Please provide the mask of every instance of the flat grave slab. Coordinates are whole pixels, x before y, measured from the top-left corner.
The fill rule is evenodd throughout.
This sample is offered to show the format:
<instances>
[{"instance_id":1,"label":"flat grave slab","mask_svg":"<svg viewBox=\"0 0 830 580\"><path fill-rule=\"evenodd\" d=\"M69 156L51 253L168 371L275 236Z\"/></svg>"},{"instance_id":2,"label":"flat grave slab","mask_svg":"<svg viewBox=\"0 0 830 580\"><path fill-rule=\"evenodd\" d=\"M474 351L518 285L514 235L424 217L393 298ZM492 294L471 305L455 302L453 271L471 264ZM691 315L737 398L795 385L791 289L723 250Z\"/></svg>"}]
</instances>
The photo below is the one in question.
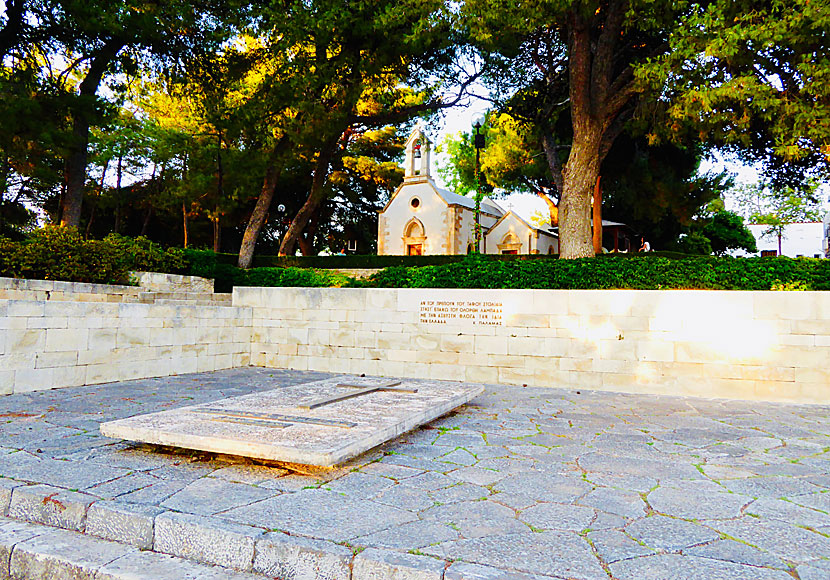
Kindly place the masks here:
<instances>
[{"instance_id":1,"label":"flat grave slab","mask_svg":"<svg viewBox=\"0 0 830 580\"><path fill-rule=\"evenodd\" d=\"M397 380L370 379L342 376L177 409L135 416L100 424L101 433L107 437L277 461L322 466L334 466L447 413L483 392L484 385L407 379Z\"/></svg>"}]
</instances>

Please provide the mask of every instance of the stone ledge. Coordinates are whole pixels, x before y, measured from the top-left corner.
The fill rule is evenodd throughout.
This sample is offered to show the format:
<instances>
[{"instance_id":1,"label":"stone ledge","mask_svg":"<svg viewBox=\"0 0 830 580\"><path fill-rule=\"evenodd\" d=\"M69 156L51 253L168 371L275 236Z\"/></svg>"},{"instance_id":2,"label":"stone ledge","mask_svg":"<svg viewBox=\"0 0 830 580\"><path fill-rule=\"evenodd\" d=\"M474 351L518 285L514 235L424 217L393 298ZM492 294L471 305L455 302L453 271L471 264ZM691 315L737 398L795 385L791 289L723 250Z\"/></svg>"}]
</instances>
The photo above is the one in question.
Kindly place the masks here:
<instances>
[{"instance_id":1,"label":"stone ledge","mask_svg":"<svg viewBox=\"0 0 830 580\"><path fill-rule=\"evenodd\" d=\"M0 578L14 578L18 580L42 580L46 579L97 580L264 580L263 576L231 571L220 567L200 564L172 556L150 552L140 551L135 548L73 532L0 518Z\"/></svg>"},{"instance_id":2,"label":"stone ledge","mask_svg":"<svg viewBox=\"0 0 830 580\"><path fill-rule=\"evenodd\" d=\"M83 493L73 492L46 485L32 485L13 488L8 514L12 518L83 532L86 526L87 509L99 498Z\"/></svg>"},{"instance_id":3,"label":"stone ledge","mask_svg":"<svg viewBox=\"0 0 830 580\"><path fill-rule=\"evenodd\" d=\"M149 550L153 549L155 522L155 517L165 512L163 508L153 506L127 503L116 501L98 501L90 507L87 517L86 533L105 539L131 545L144 550Z\"/></svg>"}]
</instances>

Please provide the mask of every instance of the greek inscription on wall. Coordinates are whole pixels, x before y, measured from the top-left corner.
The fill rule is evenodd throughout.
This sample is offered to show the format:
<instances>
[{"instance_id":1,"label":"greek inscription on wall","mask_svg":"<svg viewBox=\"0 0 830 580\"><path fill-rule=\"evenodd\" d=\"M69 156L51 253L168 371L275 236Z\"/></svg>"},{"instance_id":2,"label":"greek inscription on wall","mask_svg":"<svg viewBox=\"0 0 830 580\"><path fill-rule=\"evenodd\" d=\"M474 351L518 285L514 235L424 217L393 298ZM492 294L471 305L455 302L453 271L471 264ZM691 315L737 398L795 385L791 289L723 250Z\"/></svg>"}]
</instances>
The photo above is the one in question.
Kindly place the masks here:
<instances>
[{"instance_id":1,"label":"greek inscription on wall","mask_svg":"<svg viewBox=\"0 0 830 580\"><path fill-rule=\"evenodd\" d=\"M498 326L502 326L503 303L499 301L453 300L421 300L419 309L419 323L432 324L462 324Z\"/></svg>"}]
</instances>

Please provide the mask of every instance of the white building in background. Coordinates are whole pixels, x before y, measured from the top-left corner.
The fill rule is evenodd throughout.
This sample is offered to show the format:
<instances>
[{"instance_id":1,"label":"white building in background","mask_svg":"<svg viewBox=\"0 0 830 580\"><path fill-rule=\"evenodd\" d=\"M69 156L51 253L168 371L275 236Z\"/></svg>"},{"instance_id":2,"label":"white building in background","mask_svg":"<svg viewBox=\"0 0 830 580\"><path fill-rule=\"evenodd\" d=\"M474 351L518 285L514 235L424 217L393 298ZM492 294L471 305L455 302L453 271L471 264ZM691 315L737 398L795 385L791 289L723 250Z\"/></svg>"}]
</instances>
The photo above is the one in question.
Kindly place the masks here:
<instances>
[{"instance_id":1,"label":"white building in background","mask_svg":"<svg viewBox=\"0 0 830 580\"><path fill-rule=\"evenodd\" d=\"M824 218L822 226L823 226L822 245L824 257L830 259L830 211L828 211Z\"/></svg>"},{"instance_id":2,"label":"white building in background","mask_svg":"<svg viewBox=\"0 0 830 580\"><path fill-rule=\"evenodd\" d=\"M781 242L781 251L780 255L788 257L806 257L815 258L830 257L827 252L827 242L828 219L826 216L824 222L804 222L789 224L785 226ZM755 237L759 256L779 256L779 242L777 234L762 235L770 226L759 224L748 224L747 227ZM738 256L752 255L741 251L732 254Z\"/></svg>"},{"instance_id":3,"label":"white building in background","mask_svg":"<svg viewBox=\"0 0 830 580\"><path fill-rule=\"evenodd\" d=\"M404 180L379 215L377 255L470 254L475 246L475 199L459 195L437 186L430 174L431 143L420 128L416 128L407 141ZM553 231L535 227L511 211L505 211L493 200L486 197L480 203L480 220L482 235L481 253L496 254L556 254L559 248L558 237Z\"/></svg>"}]
</instances>

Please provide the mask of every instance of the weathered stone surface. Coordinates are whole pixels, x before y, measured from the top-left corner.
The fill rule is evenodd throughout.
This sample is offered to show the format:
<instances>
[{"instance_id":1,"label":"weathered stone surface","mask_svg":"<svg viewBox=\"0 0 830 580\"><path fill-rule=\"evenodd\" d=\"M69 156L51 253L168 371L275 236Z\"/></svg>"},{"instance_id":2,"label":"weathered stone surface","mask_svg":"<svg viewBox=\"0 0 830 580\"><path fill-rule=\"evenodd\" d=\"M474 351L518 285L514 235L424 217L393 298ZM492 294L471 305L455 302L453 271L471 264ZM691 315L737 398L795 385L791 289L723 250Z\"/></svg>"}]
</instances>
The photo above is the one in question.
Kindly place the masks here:
<instances>
[{"instance_id":1,"label":"weathered stone surface","mask_svg":"<svg viewBox=\"0 0 830 580\"><path fill-rule=\"evenodd\" d=\"M800 506L788 501L763 498L753 502L746 508L745 513L786 522L794 525L815 528L830 526L830 515L805 507Z\"/></svg>"},{"instance_id":2,"label":"weathered stone surface","mask_svg":"<svg viewBox=\"0 0 830 580\"><path fill-rule=\"evenodd\" d=\"M245 484L228 482L223 480L210 477L204 477L193 482L163 501L160 505L167 509L199 515L211 515L237 507L248 505L267 498L276 496L277 492Z\"/></svg>"},{"instance_id":3,"label":"weathered stone surface","mask_svg":"<svg viewBox=\"0 0 830 580\"><path fill-rule=\"evenodd\" d=\"M648 494L647 499L652 508L657 512L682 518L699 519L728 519L740 516L742 508L752 501L752 498L738 494L720 493L668 487L661 487Z\"/></svg>"},{"instance_id":4,"label":"weathered stone surface","mask_svg":"<svg viewBox=\"0 0 830 580\"><path fill-rule=\"evenodd\" d=\"M683 554L697 556L747 565L780 568L785 568L784 564L780 559L749 545L732 540L727 539L717 541L707 544L693 547L683 550Z\"/></svg>"},{"instance_id":5,"label":"weathered stone surface","mask_svg":"<svg viewBox=\"0 0 830 580\"><path fill-rule=\"evenodd\" d=\"M99 501L90 507L87 514L86 533L102 538L130 545L147 550L152 549L154 540L154 518L164 512L163 508L151 506L113 501Z\"/></svg>"},{"instance_id":6,"label":"weathered stone surface","mask_svg":"<svg viewBox=\"0 0 830 580\"><path fill-rule=\"evenodd\" d=\"M371 548L361 552L354 558L352 576L352 580L442 580L445 566L444 562L433 558Z\"/></svg>"},{"instance_id":7,"label":"weathered stone surface","mask_svg":"<svg viewBox=\"0 0 830 580\"><path fill-rule=\"evenodd\" d=\"M97 570L107 564L130 553L134 553L137 549L116 543L98 540L88 536L65 530L53 529L45 529L39 535L19 543L15 546L10 559L10 571L12 578L24 580L46 579L53 580L80 580L93 577Z\"/></svg>"},{"instance_id":8,"label":"weathered stone surface","mask_svg":"<svg viewBox=\"0 0 830 580\"><path fill-rule=\"evenodd\" d=\"M15 518L72 530L82 531L85 529L87 509L98 499L92 496L44 485L20 486L13 490L9 511L9 515Z\"/></svg>"},{"instance_id":9,"label":"weathered stone surface","mask_svg":"<svg viewBox=\"0 0 830 580\"><path fill-rule=\"evenodd\" d=\"M634 522L626 528L626 532L637 540L654 549L672 551L680 550L694 545L718 539L718 534L712 530L693 523L662 516L653 516Z\"/></svg>"},{"instance_id":10,"label":"weathered stone surface","mask_svg":"<svg viewBox=\"0 0 830 580\"><path fill-rule=\"evenodd\" d=\"M214 564L243 571L251 570L253 559L255 541L262 535L263 531L250 527L187 514L165 513L155 518L154 550L210 564Z\"/></svg>"},{"instance_id":11,"label":"weathered stone surface","mask_svg":"<svg viewBox=\"0 0 830 580\"><path fill-rule=\"evenodd\" d=\"M566 530L579 532L588 527L595 518L594 510L586 507L551 503L542 503L524 510L519 516L520 520L537 529L545 529Z\"/></svg>"},{"instance_id":12,"label":"weathered stone surface","mask_svg":"<svg viewBox=\"0 0 830 580\"><path fill-rule=\"evenodd\" d=\"M285 580L350 580L352 553L348 548L330 542L290 536L274 532L266 534L257 541L253 571Z\"/></svg>"},{"instance_id":13,"label":"weathered stone surface","mask_svg":"<svg viewBox=\"0 0 830 580\"><path fill-rule=\"evenodd\" d=\"M620 580L687 580L691 578L697 578L709 580L792 580L792 576L784 571L725 562L692 556L682 556L671 554L649 556L620 561L610 565L614 577Z\"/></svg>"},{"instance_id":14,"label":"weathered stone surface","mask_svg":"<svg viewBox=\"0 0 830 580\"><path fill-rule=\"evenodd\" d=\"M43 532L42 528L33 524L4 518L0 518L0 579L5 580L9 579L9 572L10 558L12 551L17 544L32 538Z\"/></svg>"},{"instance_id":15,"label":"weathered stone surface","mask_svg":"<svg viewBox=\"0 0 830 580\"><path fill-rule=\"evenodd\" d=\"M411 392L378 391L320 406L304 407L332 397L350 395L358 390L337 385L341 383L360 384L369 387L385 384L376 380L356 382L351 376L331 379L221 400L211 403L113 421L101 425L102 434L111 437L264 459L325 466L333 466L446 413L470 400L483 391L484 386L467 383L439 383L432 381L406 380L396 388L415 390ZM302 417L313 420L334 421L338 425L326 425L290 420L283 417ZM342 425L343 421L352 422L352 427Z\"/></svg>"},{"instance_id":16,"label":"weathered stone surface","mask_svg":"<svg viewBox=\"0 0 830 580\"><path fill-rule=\"evenodd\" d=\"M544 576L532 574L526 574L506 571L491 567L461 562L455 562L446 569L444 576L444 580L545 580L553 578L552 576Z\"/></svg>"},{"instance_id":17,"label":"weathered stone surface","mask_svg":"<svg viewBox=\"0 0 830 580\"><path fill-rule=\"evenodd\" d=\"M653 550L635 541L630 537L622 532L614 530L602 530L600 531L590 532L587 537L592 543L601 559L606 563L610 563L629 558L654 554Z\"/></svg>"},{"instance_id":18,"label":"weathered stone surface","mask_svg":"<svg viewBox=\"0 0 830 580\"><path fill-rule=\"evenodd\" d=\"M762 498L780 498L815 493L823 489L802 479L791 477L770 476L772 477L757 477L724 481L722 485L731 491L748 496Z\"/></svg>"},{"instance_id":19,"label":"weathered stone surface","mask_svg":"<svg viewBox=\"0 0 830 580\"><path fill-rule=\"evenodd\" d=\"M797 561L804 561L813 558L818 554L830 554L830 539L818 533L774 520L759 520L755 518L747 517L737 520L712 523L716 529L732 537L758 547L781 558Z\"/></svg>"},{"instance_id":20,"label":"weathered stone surface","mask_svg":"<svg viewBox=\"0 0 830 580\"><path fill-rule=\"evenodd\" d=\"M371 533L394 525L398 525L418 519L416 514L374 502L350 498L325 490L309 489L290 494L286 494L250 505L225 512L221 517L271 529L275 529L301 535L321 537L337 541L344 541Z\"/></svg>"},{"instance_id":21,"label":"weathered stone surface","mask_svg":"<svg viewBox=\"0 0 830 580\"><path fill-rule=\"evenodd\" d=\"M607 488L604 487L595 489L578 500L579 504L597 509L607 513L618 515L627 518L635 519L646 516L646 506L637 492Z\"/></svg>"},{"instance_id":22,"label":"weathered stone surface","mask_svg":"<svg viewBox=\"0 0 830 580\"><path fill-rule=\"evenodd\" d=\"M571 503L592 489L592 485L575 476L559 475L553 475L546 473L526 473L508 477L493 486L496 491L524 495L540 501L544 501L555 498L564 503Z\"/></svg>"},{"instance_id":23,"label":"weathered stone surface","mask_svg":"<svg viewBox=\"0 0 830 580\"><path fill-rule=\"evenodd\" d=\"M0 478L0 516L5 516L8 514L8 510L10 503L13 489L23 484L12 480L4 478Z\"/></svg>"},{"instance_id":24,"label":"weathered stone surface","mask_svg":"<svg viewBox=\"0 0 830 580\"><path fill-rule=\"evenodd\" d=\"M519 572L550 575L578 580L607 580L607 576L585 540L573 533L555 532L546 532L538 533L529 532L518 534L494 535L475 539L452 541L424 548L422 552L448 559L459 560Z\"/></svg>"},{"instance_id":25,"label":"weathered stone surface","mask_svg":"<svg viewBox=\"0 0 830 580\"><path fill-rule=\"evenodd\" d=\"M142 551L131 553L101 567L95 575L94 580L262 580L261 576L241 572L237 572L224 568L202 564L179 558L170 555L153 552Z\"/></svg>"},{"instance_id":26,"label":"weathered stone surface","mask_svg":"<svg viewBox=\"0 0 830 580\"><path fill-rule=\"evenodd\" d=\"M368 535L355 538L352 542L360 546L371 546L408 551L450 540L460 539L459 529L466 528L466 521L445 523L441 523L433 521L416 521L392 527Z\"/></svg>"}]
</instances>

